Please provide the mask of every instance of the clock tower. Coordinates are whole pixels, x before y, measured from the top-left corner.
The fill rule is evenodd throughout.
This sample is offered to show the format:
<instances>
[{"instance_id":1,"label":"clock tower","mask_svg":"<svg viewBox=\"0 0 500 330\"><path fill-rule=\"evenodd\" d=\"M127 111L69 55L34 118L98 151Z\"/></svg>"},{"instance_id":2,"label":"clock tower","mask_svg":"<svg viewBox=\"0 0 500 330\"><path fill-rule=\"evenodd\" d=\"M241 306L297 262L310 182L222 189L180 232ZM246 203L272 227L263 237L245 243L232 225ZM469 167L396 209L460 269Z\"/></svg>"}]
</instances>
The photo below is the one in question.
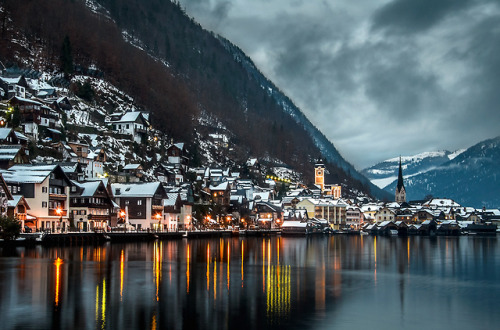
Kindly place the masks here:
<instances>
[{"instance_id":1,"label":"clock tower","mask_svg":"<svg viewBox=\"0 0 500 330\"><path fill-rule=\"evenodd\" d=\"M315 165L315 185L316 185L320 186L322 191L323 191L325 182L324 180L324 176L325 168L324 164L320 163L316 164Z\"/></svg>"}]
</instances>

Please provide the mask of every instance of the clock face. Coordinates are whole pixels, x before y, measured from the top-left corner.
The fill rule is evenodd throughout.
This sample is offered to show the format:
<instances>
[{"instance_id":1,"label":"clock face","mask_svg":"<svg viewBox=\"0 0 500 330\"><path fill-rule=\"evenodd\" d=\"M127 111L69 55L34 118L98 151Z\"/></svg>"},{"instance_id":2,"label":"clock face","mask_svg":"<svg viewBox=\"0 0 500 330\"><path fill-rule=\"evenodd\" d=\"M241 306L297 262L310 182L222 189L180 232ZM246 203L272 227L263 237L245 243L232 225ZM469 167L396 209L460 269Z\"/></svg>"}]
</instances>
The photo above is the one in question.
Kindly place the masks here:
<instances>
[{"instance_id":1,"label":"clock face","mask_svg":"<svg viewBox=\"0 0 500 330\"><path fill-rule=\"evenodd\" d=\"M323 175L323 171L320 169L319 168L316 172L318 176L322 176Z\"/></svg>"}]
</instances>

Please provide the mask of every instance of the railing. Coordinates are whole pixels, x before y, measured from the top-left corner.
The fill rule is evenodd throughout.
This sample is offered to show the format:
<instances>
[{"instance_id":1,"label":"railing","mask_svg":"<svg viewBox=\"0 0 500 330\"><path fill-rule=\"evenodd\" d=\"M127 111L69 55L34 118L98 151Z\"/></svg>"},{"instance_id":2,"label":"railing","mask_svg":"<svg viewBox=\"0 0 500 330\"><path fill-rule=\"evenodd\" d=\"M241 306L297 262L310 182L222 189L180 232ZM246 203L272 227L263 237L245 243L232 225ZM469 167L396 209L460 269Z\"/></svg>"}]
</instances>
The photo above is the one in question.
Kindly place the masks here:
<instances>
[{"instance_id":1,"label":"railing","mask_svg":"<svg viewBox=\"0 0 500 330\"><path fill-rule=\"evenodd\" d=\"M152 205L152 209L155 210L163 210L164 206L162 205Z\"/></svg>"},{"instance_id":2,"label":"railing","mask_svg":"<svg viewBox=\"0 0 500 330\"><path fill-rule=\"evenodd\" d=\"M49 198L53 199L62 200L66 200L67 196L66 194L61 194L49 193Z\"/></svg>"},{"instance_id":3,"label":"railing","mask_svg":"<svg viewBox=\"0 0 500 330\"><path fill-rule=\"evenodd\" d=\"M59 209L55 209L49 208L49 216L59 216L63 217L67 216L67 210L63 209L64 210Z\"/></svg>"}]
</instances>

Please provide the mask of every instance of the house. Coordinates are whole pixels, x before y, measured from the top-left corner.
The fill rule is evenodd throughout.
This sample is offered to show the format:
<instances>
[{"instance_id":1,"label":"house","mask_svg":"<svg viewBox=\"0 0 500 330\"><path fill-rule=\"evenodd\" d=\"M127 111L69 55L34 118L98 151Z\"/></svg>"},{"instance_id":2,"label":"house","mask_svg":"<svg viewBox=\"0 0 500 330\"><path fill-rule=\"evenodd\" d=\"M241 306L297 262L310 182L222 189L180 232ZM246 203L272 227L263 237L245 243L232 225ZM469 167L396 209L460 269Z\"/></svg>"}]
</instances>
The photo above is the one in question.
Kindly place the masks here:
<instances>
[{"instance_id":1,"label":"house","mask_svg":"<svg viewBox=\"0 0 500 330\"><path fill-rule=\"evenodd\" d=\"M143 168L141 164L128 164L123 167L123 170L119 173L118 180L120 182L137 182L141 181L142 178L144 173L143 172Z\"/></svg>"},{"instance_id":2,"label":"house","mask_svg":"<svg viewBox=\"0 0 500 330\"><path fill-rule=\"evenodd\" d=\"M22 143L15 131L11 128L5 127L1 127L0 130L0 144L3 145L15 145L22 144Z\"/></svg>"},{"instance_id":3,"label":"house","mask_svg":"<svg viewBox=\"0 0 500 330\"><path fill-rule=\"evenodd\" d=\"M149 126L149 124L141 112L137 111L131 111L127 112L118 118L114 117L108 122L111 124L113 131L119 134L130 135L133 141L137 143L143 142L147 135L147 129Z\"/></svg>"},{"instance_id":4,"label":"house","mask_svg":"<svg viewBox=\"0 0 500 330\"><path fill-rule=\"evenodd\" d=\"M26 96L26 92L29 87L26 79L23 74L19 76L15 77L8 78L10 77L0 77L0 94L3 99L9 99L15 96L25 98Z\"/></svg>"},{"instance_id":5,"label":"house","mask_svg":"<svg viewBox=\"0 0 500 330\"><path fill-rule=\"evenodd\" d=\"M308 214L308 218L325 219L330 225L334 229L340 229L346 226L346 210L348 205L343 200L339 199L323 198L324 199L316 198L305 198L295 205L298 208L302 208L306 209Z\"/></svg>"},{"instance_id":6,"label":"house","mask_svg":"<svg viewBox=\"0 0 500 330\"><path fill-rule=\"evenodd\" d=\"M181 204L180 193L167 193L167 197L164 201L164 210L162 224L161 222L162 227L161 229L169 231L177 231L180 220L180 214Z\"/></svg>"},{"instance_id":7,"label":"house","mask_svg":"<svg viewBox=\"0 0 500 330\"><path fill-rule=\"evenodd\" d=\"M375 221L378 223L386 221L395 221L396 217L396 216L395 212L387 207L382 207L382 208L378 210L375 214Z\"/></svg>"},{"instance_id":8,"label":"house","mask_svg":"<svg viewBox=\"0 0 500 330\"><path fill-rule=\"evenodd\" d=\"M32 100L16 96L14 96L9 100L9 104L13 107L18 107L21 117L21 125L24 129L24 133L36 140L38 140L39 134L39 130L38 126L41 122L41 109L43 104L37 101Z\"/></svg>"},{"instance_id":9,"label":"house","mask_svg":"<svg viewBox=\"0 0 500 330\"><path fill-rule=\"evenodd\" d=\"M26 200L30 207L30 215L36 217L36 221L35 228L43 230L60 231L65 231L68 227L69 189L71 182L59 165L51 164L53 165L15 165L7 170L2 170L2 173L13 194L22 194Z\"/></svg>"},{"instance_id":10,"label":"house","mask_svg":"<svg viewBox=\"0 0 500 330\"><path fill-rule=\"evenodd\" d=\"M111 215L113 210L112 196L110 196L102 180L97 180L95 181L79 182L73 181L73 186L71 187L70 200L70 219L74 221L74 225L81 231L105 230L106 227L111 224Z\"/></svg>"},{"instance_id":11,"label":"house","mask_svg":"<svg viewBox=\"0 0 500 330\"><path fill-rule=\"evenodd\" d=\"M360 208L358 207L352 206L348 206L346 209L346 226L353 229L360 229L364 222L364 215Z\"/></svg>"},{"instance_id":12,"label":"house","mask_svg":"<svg viewBox=\"0 0 500 330\"><path fill-rule=\"evenodd\" d=\"M14 165L19 164L30 164L29 158L24 147L20 145L0 145L0 168L7 169Z\"/></svg>"},{"instance_id":13,"label":"house","mask_svg":"<svg viewBox=\"0 0 500 330\"><path fill-rule=\"evenodd\" d=\"M187 169L188 159L185 154L186 153L185 148L185 144L183 143L176 143L169 146L166 151L167 160L169 164L173 165L177 168L181 168L185 171Z\"/></svg>"},{"instance_id":14,"label":"house","mask_svg":"<svg viewBox=\"0 0 500 330\"><path fill-rule=\"evenodd\" d=\"M147 183L113 183L111 186L115 201L119 206L121 210L125 213L125 221L135 226L137 230L144 229L153 229L158 228L159 219L163 218L163 208L164 210L163 199L167 198L165 190L159 182L149 182Z\"/></svg>"},{"instance_id":15,"label":"house","mask_svg":"<svg viewBox=\"0 0 500 330\"><path fill-rule=\"evenodd\" d=\"M213 203L224 206L229 207L230 205L230 194L231 188L229 182L225 181L218 184L216 183L212 184L207 188L205 188L205 191L211 195L211 199Z\"/></svg>"},{"instance_id":16,"label":"house","mask_svg":"<svg viewBox=\"0 0 500 330\"><path fill-rule=\"evenodd\" d=\"M278 206L272 204L268 202L256 202L254 207L255 217L257 223L260 228L270 229L275 228L279 228L283 221L283 210Z\"/></svg>"},{"instance_id":17,"label":"house","mask_svg":"<svg viewBox=\"0 0 500 330\"><path fill-rule=\"evenodd\" d=\"M21 222L22 227L22 231L25 231L25 227L29 227L31 231L36 231L36 218L32 216L28 216L27 212L30 208L24 196L20 195L12 195L13 199L8 201L8 205L7 216L11 217Z\"/></svg>"},{"instance_id":18,"label":"house","mask_svg":"<svg viewBox=\"0 0 500 330\"><path fill-rule=\"evenodd\" d=\"M0 174L0 215L5 216L7 215L8 209L8 205L9 201L13 200L13 197L11 191L12 191L4 179L1 173Z\"/></svg>"},{"instance_id":19,"label":"house","mask_svg":"<svg viewBox=\"0 0 500 330\"><path fill-rule=\"evenodd\" d=\"M85 181L85 172L83 168L81 163L77 162L62 162L58 163L61 167L70 180L81 182Z\"/></svg>"}]
</instances>

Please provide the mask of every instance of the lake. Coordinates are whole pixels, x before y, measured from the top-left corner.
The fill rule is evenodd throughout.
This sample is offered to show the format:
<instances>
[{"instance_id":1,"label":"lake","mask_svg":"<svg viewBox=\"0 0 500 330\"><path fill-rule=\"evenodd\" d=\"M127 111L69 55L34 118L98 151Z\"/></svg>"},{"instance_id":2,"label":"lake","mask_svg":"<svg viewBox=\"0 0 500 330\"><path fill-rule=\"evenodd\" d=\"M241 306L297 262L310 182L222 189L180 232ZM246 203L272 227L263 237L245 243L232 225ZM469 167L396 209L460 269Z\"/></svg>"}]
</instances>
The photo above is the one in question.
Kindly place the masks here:
<instances>
[{"instance_id":1,"label":"lake","mask_svg":"<svg viewBox=\"0 0 500 330\"><path fill-rule=\"evenodd\" d=\"M0 248L0 320L2 329L300 329L493 329L500 326L498 307L500 291L500 250L497 237L383 237L338 235L334 236L298 237L186 239L145 243L112 244L63 247Z\"/></svg>"}]
</instances>

